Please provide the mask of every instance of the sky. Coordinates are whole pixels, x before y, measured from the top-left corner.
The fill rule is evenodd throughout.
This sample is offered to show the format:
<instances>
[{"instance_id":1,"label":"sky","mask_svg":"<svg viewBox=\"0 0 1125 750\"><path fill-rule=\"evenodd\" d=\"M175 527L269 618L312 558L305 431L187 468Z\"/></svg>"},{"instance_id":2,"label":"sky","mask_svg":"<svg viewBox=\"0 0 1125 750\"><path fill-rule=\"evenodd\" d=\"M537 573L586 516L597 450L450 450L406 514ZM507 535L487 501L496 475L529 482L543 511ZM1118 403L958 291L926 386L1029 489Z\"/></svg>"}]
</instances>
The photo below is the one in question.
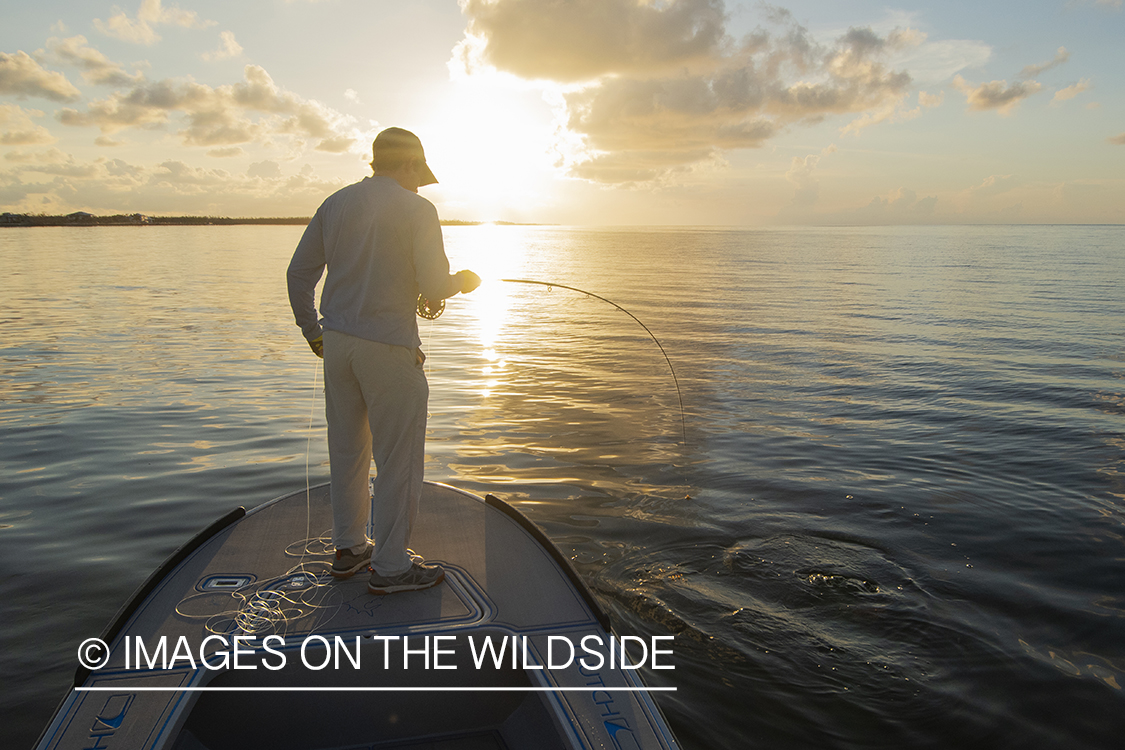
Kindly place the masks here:
<instances>
[{"instance_id":1,"label":"sky","mask_svg":"<svg viewBox=\"0 0 1125 750\"><path fill-rule=\"evenodd\" d=\"M898 2L782 0L777 4L728 0L186 0L44 1L7 4L0 33L0 212L309 217L328 194L370 174L371 141L382 128L400 126L419 134L439 184L422 188L444 219L584 225L677 225L718 226L1013 223L1125 223L1125 11L1122 0L1071 0Z\"/></svg>"}]
</instances>

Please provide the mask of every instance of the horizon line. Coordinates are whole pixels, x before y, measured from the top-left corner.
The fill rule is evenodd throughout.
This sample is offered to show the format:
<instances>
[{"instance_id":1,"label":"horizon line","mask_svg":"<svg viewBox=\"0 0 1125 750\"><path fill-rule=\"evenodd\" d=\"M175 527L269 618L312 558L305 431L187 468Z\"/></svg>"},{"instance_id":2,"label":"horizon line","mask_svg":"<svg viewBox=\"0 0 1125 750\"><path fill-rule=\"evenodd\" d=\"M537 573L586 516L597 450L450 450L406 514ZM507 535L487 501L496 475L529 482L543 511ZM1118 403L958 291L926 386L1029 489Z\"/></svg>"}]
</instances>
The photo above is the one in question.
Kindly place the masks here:
<instances>
[{"instance_id":1,"label":"horizon line","mask_svg":"<svg viewBox=\"0 0 1125 750\"><path fill-rule=\"evenodd\" d=\"M676 692L678 687L588 687L584 686L556 687L516 686L511 687L489 686L476 687L462 686L403 686L399 687L381 686L335 687L331 686L309 687L279 686L248 687L242 686L198 686L176 687L146 686L119 686L106 686L74 687L74 692L105 692L122 691L149 692L356 692L391 692L395 691L410 692L594 692L602 691L631 692Z\"/></svg>"},{"instance_id":2,"label":"horizon line","mask_svg":"<svg viewBox=\"0 0 1125 750\"><path fill-rule=\"evenodd\" d=\"M1125 222L999 222L977 221L946 222L806 223L797 224L777 222L752 224L692 223L602 223L578 224L510 221L497 219L487 220L439 219L442 226L508 226L562 228L626 228L639 227L654 228L763 229L778 229L908 227L1021 227L1025 226L1046 227L1056 226L1071 227L1123 227ZM138 213L98 214L80 211L67 214L40 214L3 212L0 227L57 226L151 226L155 224L174 225L178 221L186 225L206 225L209 221L225 224L250 223L284 225L308 224L312 216L227 216L192 214L164 215ZM135 219L131 221L104 223L108 219Z\"/></svg>"}]
</instances>

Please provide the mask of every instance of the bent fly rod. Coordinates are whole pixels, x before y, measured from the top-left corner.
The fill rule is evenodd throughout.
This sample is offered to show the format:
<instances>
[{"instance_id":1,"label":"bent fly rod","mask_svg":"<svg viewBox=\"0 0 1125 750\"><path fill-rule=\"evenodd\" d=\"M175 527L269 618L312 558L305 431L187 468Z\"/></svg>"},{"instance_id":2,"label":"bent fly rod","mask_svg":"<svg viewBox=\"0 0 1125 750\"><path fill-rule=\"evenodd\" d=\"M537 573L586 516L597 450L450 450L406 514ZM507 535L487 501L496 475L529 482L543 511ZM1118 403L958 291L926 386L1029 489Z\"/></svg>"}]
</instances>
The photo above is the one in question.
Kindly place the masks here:
<instances>
[{"instance_id":1,"label":"bent fly rod","mask_svg":"<svg viewBox=\"0 0 1125 750\"><path fill-rule=\"evenodd\" d=\"M597 299L610 305L629 316L646 331L659 348L665 359L671 373L677 394L681 416L681 428L684 446L687 447L686 420L681 391L675 371L670 359L661 343L645 323L632 313L620 305L606 298L591 292L574 287L556 283L522 279L498 279L505 283L535 285L550 288L557 287L576 292ZM445 300L434 303L419 295L417 307L417 314L424 319L433 320L440 316L445 307Z\"/></svg>"}]
</instances>

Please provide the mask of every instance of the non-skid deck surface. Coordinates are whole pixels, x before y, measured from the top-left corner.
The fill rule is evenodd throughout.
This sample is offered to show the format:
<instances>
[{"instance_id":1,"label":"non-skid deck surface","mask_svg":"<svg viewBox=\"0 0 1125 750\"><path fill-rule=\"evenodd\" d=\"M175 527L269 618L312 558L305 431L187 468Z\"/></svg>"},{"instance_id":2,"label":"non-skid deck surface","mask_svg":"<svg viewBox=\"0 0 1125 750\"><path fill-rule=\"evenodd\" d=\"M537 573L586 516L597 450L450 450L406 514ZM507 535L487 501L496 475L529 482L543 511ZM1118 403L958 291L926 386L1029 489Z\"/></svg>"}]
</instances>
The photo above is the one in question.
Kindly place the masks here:
<instances>
[{"instance_id":1,"label":"non-skid deck surface","mask_svg":"<svg viewBox=\"0 0 1125 750\"><path fill-rule=\"evenodd\" d=\"M369 595L365 572L340 582L329 577L331 512L328 486L302 491L257 508L192 551L151 593L122 626L108 667L91 674L84 685L110 691L74 693L45 737L44 748L119 747L240 748L260 745L301 748L426 749L609 747L628 739L638 747L673 748L651 707L630 693L613 689L629 686L629 677L618 670L526 669L525 659L483 668L468 661L467 639L519 637L533 664L544 664L551 635L564 635L576 643L586 635L607 636L594 613L548 550L520 523L476 497L442 485L426 484L410 545L417 553L446 567L446 582L428 590L381 596ZM383 666L378 637L411 639L412 648L438 634L460 638L454 671ZM259 645L267 634L283 637L288 664L277 672L261 668L274 657L259 650L248 661L257 670L213 670L186 661L182 653L207 654L213 664L237 637L255 636ZM363 668L310 670L300 663L299 646L311 636L363 647ZM167 670L139 665L132 647L127 668L125 643L144 643L148 659L180 657ZM512 691L531 686L598 686L598 693L541 693ZM147 692L143 687L208 688L206 692ZM300 692L264 692L266 686L300 687ZM467 692L432 691L453 686L468 688ZM394 688L388 692L363 690L372 685ZM215 692L222 686L239 688L242 692ZM164 655L152 651L163 639Z\"/></svg>"},{"instance_id":2,"label":"non-skid deck surface","mask_svg":"<svg viewBox=\"0 0 1125 750\"><path fill-rule=\"evenodd\" d=\"M200 549L164 583L128 626L129 633L147 640L165 634L171 642L185 635L194 643L211 634L278 634L294 644L310 632L328 636L426 630L435 626L471 626L485 619L520 629L589 621L589 613L564 576L546 559L550 556L514 522L472 497L446 487L427 484L411 543L417 554L447 567L447 583L425 591L379 596L368 594L366 572L340 582L327 576L331 556L306 553L307 546L317 547L316 538L330 534L331 518L327 486L288 497L253 512ZM223 584L248 578L252 581L235 591L222 588Z\"/></svg>"}]
</instances>

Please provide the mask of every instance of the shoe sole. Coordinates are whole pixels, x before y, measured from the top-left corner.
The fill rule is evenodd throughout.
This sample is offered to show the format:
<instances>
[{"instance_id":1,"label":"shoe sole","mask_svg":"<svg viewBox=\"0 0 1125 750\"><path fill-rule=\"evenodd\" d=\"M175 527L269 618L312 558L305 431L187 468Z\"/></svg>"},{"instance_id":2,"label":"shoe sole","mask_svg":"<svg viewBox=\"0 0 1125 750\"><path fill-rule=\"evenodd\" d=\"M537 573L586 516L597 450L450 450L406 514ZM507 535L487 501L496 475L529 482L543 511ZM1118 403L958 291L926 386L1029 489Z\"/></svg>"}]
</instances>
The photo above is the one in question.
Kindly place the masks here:
<instances>
[{"instance_id":1,"label":"shoe sole","mask_svg":"<svg viewBox=\"0 0 1125 750\"><path fill-rule=\"evenodd\" d=\"M368 583L368 593L375 595L386 595L410 591L424 590L436 586L444 581L446 572L442 571L439 577L432 582L421 584L400 584L382 587L375 587Z\"/></svg>"}]
</instances>

